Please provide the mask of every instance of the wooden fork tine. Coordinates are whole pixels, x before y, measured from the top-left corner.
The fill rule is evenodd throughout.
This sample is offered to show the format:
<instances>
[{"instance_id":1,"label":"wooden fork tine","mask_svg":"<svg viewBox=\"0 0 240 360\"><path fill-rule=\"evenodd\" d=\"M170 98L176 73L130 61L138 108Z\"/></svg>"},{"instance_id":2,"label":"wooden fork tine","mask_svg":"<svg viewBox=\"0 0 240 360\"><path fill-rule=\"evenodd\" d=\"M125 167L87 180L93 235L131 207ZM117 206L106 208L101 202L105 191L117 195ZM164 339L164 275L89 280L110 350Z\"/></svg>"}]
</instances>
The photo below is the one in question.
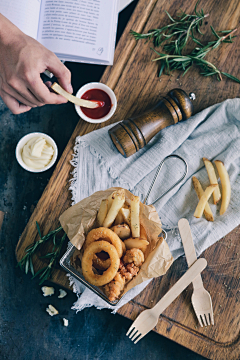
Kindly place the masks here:
<instances>
[{"instance_id":1,"label":"wooden fork tine","mask_svg":"<svg viewBox=\"0 0 240 360\"><path fill-rule=\"evenodd\" d=\"M197 315L197 317L201 327L203 327L203 325L200 315Z\"/></svg>"},{"instance_id":2,"label":"wooden fork tine","mask_svg":"<svg viewBox=\"0 0 240 360\"><path fill-rule=\"evenodd\" d=\"M132 341L134 337L138 332L138 331L139 330L135 329L130 333L129 337Z\"/></svg>"},{"instance_id":3,"label":"wooden fork tine","mask_svg":"<svg viewBox=\"0 0 240 360\"><path fill-rule=\"evenodd\" d=\"M134 328L134 323L133 323L128 330L126 334L127 337L135 327ZM129 335L129 337L130 337L130 336Z\"/></svg>"},{"instance_id":4,"label":"wooden fork tine","mask_svg":"<svg viewBox=\"0 0 240 360\"><path fill-rule=\"evenodd\" d=\"M210 314L211 324L214 325L214 316L212 311Z\"/></svg>"},{"instance_id":5,"label":"wooden fork tine","mask_svg":"<svg viewBox=\"0 0 240 360\"><path fill-rule=\"evenodd\" d=\"M210 317L209 319L210 314L208 313L206 314L205 315L207 321L207 325L211 325L210 322Z\"/></svg>"},{"instance_id":6,"label":"wooden fork tine","mask_svg":"<svg viewBox=\"0 0 240 360\"><path fill-rule=\"evenodd\" d=\"M134 344L135 344L147 334L142 334L135 342L134 340Z\"/></svg>"},{"instance_id":7,"label":"wooden fork tine","mask_svg":"<svg viewBox=\"0 0 240 360\"><path fill-rule=\"evenodd\" d=\"M134 343L134 340L140 335L142 334L138 331L137 331L131 339Z\"/></svg>"},{"instance_id":8,"label":"wooden fork tine","mask_svg":"<svg viewBox=\"0 0 240 360\"><path fill-rule=\"evenodd\" d=\"M205 314L201 315L201 318L203 322L204 326L207 326L206 320L204 315Z\"/></svg>"}]
</instances>

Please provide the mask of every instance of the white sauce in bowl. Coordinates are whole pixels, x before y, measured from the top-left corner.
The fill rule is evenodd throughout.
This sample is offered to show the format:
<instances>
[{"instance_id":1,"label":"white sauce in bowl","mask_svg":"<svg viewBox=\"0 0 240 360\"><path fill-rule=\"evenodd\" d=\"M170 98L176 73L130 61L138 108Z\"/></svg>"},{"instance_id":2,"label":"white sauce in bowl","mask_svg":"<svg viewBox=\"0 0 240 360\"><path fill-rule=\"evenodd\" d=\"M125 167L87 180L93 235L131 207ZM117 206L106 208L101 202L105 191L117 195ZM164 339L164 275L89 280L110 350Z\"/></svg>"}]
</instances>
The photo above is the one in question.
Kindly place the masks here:
<instances>
[{"instance_id":1,"label":"white sauce in bowl","mask_svg":"<svg viewBox=\"0 0 240 360\"><path fill-rule=\"evenodd\" d=\"M24 146L21 155L23 161L29 168L36 169L42 169L47 166L50 162L53 156L54 152L54 148L47 142L45 138L40 136L38 136L31 138Z\"/></svg>"}]
</instances>

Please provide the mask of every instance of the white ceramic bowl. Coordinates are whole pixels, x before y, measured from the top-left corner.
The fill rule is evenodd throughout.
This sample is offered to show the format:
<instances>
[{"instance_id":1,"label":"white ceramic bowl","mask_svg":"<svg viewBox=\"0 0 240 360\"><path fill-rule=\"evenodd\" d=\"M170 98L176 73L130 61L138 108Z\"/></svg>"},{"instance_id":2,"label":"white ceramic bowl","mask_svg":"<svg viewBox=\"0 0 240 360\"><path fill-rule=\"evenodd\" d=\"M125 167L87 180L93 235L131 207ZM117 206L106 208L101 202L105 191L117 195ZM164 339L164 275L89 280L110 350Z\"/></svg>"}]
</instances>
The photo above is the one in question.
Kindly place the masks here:
<instances>
[{"instance_id":1,"label":"white ceramic bowl","mask_svg":"<svg viewBox=\"0 0 240 360\"><path fill-rule=\"evenodd\" d=\"M75 105L75 108L80 117L84 120L91 123L102 123L110 119L113 115L116 109L117 105L117 100L115 95L113 91L106 85L102 83L97 82L93 82L91 83L86 84L79 89L76 95L76 97L81 98L82 95L89 90L94 89L99 89L105 91L109 96L111 100L112 106L110 111L107 115L103 117L98 119L94 119L90 118L83 113L80 107L81 106Z\"/></svg>"},{"instance_id":2,"label":"white ceramic bowl","mask_svg":"<svg viewBox=\"0 0 240 360\"><path fill-rule=\"evenodd\" d=\"M56 161L58 153L58 149L56 144L54 140L48 135L38 132L34 132L36 133L30 133L21 138L18 143L16 147L16 158L21 167L30 172L38 173L43 172L47 170L53 166ZM48 165L41 169L34 169L29 167L23 162L21 153L24 146L30 139L39 136L40 136L46 139L47 142L53 147L54 151L53 157Z\"/></svg>"}]
</instances>

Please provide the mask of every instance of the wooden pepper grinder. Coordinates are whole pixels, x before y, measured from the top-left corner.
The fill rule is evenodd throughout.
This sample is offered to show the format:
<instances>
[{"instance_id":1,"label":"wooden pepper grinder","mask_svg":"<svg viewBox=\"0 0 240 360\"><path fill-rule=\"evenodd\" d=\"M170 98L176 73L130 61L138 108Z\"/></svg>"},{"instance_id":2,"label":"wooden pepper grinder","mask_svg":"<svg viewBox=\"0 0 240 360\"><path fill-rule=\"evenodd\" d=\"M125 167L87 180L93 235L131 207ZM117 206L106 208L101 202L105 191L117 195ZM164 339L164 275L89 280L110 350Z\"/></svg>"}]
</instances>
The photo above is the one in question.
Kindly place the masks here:
<instances>
[{"instance_id":1,"label":"wooden pepper grinder","mask_svg":"<svg viewBox=\"0 0 240 360\"><path fill-rule=\"evenodd\" d=\"M128 157L135 153L142 148L161 130L166 127L177 123L182 120L185 120L191 116L193 111L193 106L191 100L195 100L195 94L191 93L189 96L181 89L172 89L165 97L161 97L161 100L156 105L156 106L147 112L137 116L124 120L109 130L109 134L115 146L123 156Z\"/></svg>"}]
</instances>

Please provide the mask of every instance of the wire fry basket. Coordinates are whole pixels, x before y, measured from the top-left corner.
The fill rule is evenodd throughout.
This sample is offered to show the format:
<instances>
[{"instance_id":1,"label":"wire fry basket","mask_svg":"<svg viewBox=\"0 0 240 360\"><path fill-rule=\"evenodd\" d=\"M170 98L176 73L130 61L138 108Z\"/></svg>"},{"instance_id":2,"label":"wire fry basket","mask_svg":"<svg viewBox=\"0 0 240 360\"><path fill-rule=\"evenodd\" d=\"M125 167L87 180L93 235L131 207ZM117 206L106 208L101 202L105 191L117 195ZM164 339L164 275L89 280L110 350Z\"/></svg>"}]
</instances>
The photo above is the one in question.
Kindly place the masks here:
<instances>
[{"instance_id":1,"label":"wire fry basket","mask_svg":"<svg viewBox=\"0 0 240 360\"><path fill-rule=\"evenodd\" d=\"M67 272L96 294L110 305L115 307L124 296L125 294L114 301L109 301L109 300L101 288L93 285L87 282L80 271L79 271L73 266L72 261L73 255L76 250L75 246L70 243L67 250L60 260L60 266ZM154 177L150 186L147 194L142 204L146 204L150 194L154 186L159 175L163 165L167 159L174 157L182 161L185 166L185 170L182 176L168 189L156 199L154 201L152 204L153 205L164 196L168 193L184 179L187 175L188 167L186 162L181 156L172 154L164 158L158 166ZM167 234L165 230L162 230L162 233L158 235L161 236L166 240L167 238Z\"/></svg>"}]
</instances>

